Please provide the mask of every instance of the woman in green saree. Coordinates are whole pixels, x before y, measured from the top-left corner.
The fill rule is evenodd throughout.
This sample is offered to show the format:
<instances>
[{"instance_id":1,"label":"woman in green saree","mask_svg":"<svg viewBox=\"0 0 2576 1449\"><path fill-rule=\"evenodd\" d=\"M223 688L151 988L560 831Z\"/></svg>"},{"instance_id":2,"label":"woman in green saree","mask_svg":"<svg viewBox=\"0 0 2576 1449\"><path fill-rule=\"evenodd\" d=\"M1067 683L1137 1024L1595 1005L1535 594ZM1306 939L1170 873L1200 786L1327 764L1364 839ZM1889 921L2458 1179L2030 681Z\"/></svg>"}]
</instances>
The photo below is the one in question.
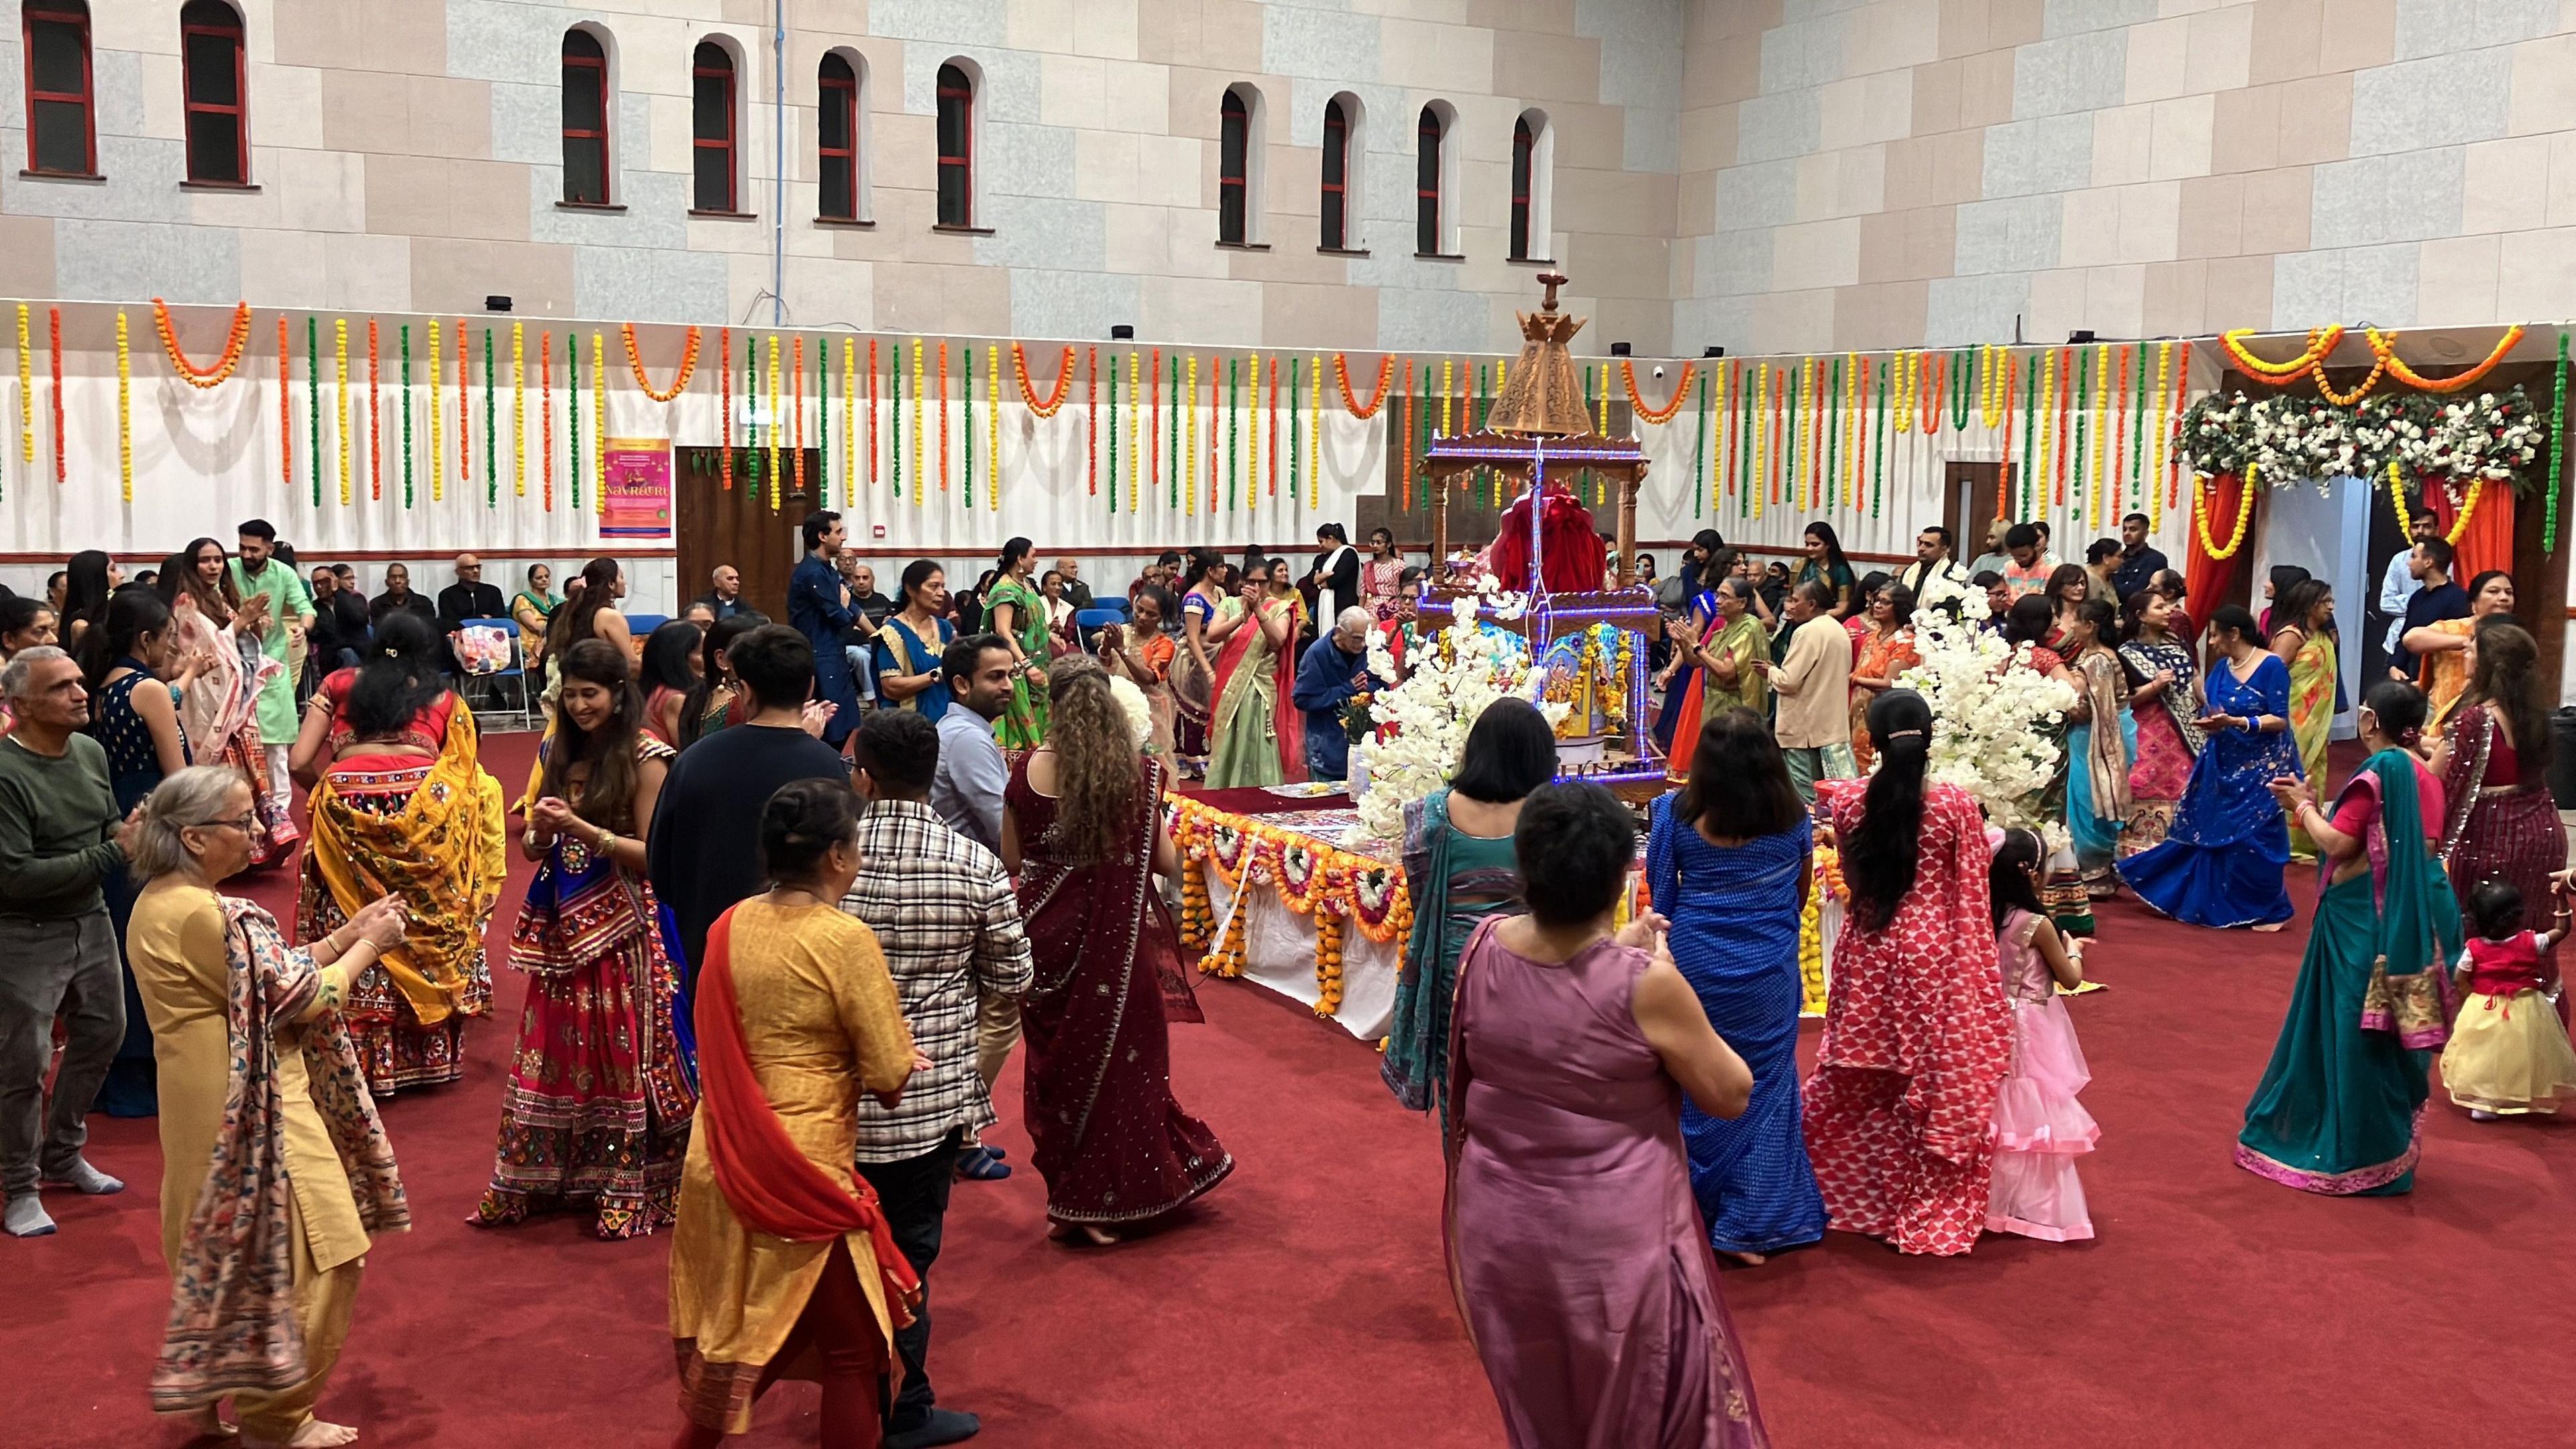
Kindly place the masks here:
<instances>
[{"instance_id":1,"label":"woman in green saree","mask_svg":"<svg viewBox=\"0 0 2576 1449\"><path fill-rule=\"evenodd\" d=\"M1049 655L1049 613L1045 599L1031 580L1035 557L1033 543L1023 536L1007 540L998 559L998 578L983 598L985 628L1005 641L1015 657L1012 697L995 724L996 737L1004 750L1032 750L1044 742L1048 716L1048 677L1044 668Z\"/></svg>"},{"instance_id":2,"label":"woman in green saree","mask_svg":"<svg viewBox=\"0 0 2576 1449\"><path fill-rule=\"evenodd\" d=\"M2286 1019L2268 1066L2248 1106L2234 1156L2239 1166L2285 1186L2325 1195L2392 1195L2410 1192L2420 1151L2420 1116L2428 1096L2427 1057L2448 1038L2448 967L2462 949L2458 904L2435 854L2443 817L2441 786L2412 748L2426 717L2426 697L2412 685L2391 680L2373 686L2358 713L2361 738L2372 752L2327 812L2318 808L2307 781L2286 776L2270 782L2274 795L2315 843L2328 873Z\"/></svg>"},{"instance_id":3,"label":"woman in green saree","mask_svg":"<svg viewBox=\"0 0 2576 1449\"><path fill-rule=\"evenodd\" d=\"M1293 685L1304 607L1289 560L1276 558L1247 582L1244 595L1253 627L1236 629L1226 642L1216 662L1212 749L1205 782L1211 789L1277 785L1306 779L1302 713L1287 706Z\"/></svg>"},{"instance_id":4,"label":"woman in green saree","mask_svg":"<svg viewBox=\"0 0 2576 1449\"><path fill-rule=\"evenodd\" d=\"M2329 583L2309 577L2292 584L2278 595L2272 614L2275 623L2270 652L2283 660L2290 673L2289 721L2313 796L2327 796L2329 737L2334 713L2338 659L2332 632L2333 600ZM2294 820L2290 833L2293 859L2315 860L2315 845Z\"/></svg>"}]
</instances>

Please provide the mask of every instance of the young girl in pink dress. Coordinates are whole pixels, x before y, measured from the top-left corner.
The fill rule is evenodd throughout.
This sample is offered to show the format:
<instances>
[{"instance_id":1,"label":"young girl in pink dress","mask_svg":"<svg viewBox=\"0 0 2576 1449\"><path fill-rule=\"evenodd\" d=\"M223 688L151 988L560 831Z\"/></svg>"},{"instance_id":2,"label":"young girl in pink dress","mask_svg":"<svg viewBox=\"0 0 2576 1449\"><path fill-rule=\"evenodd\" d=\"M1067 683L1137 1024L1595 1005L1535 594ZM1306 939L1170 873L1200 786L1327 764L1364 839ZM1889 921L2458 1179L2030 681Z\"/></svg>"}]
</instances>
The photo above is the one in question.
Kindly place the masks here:
<instances>
[{"instance_id":1,"label":"young girl in pink dress","mask_svg":"<svg viewBox=\"0 0 2576 1449\"><path fill-rule=\"evenodd\" d=\"M2063 1243L2095 1236L2074 1158L2094 1148L2099 1128L2076 1098L2090 1077L2071 1018L2054 988L2083 982L2081 941L2059 934L2041 903L2037 883L2046 851L2039 837L2026 829L2001 832L1990 869L1990 892L1998 939L1998 961L2013 1020L2012 1066L1999 1091L1994 1115L1995 1153L1985 1228Z\"/></svg>"},{"instance_id":2,"label":"young girl in pink dress","mask_svg":"<svg viewBox=\"0 0 2576 1449\"><path fill-rule=\"evenodd\" d=\"M2457 984L2467 992L2442 1055L2442 1079L2455 1104L2467 1108L2474 1120L2493 1121L2508 1116L2557 1113L2561 1095L2576 1094L2576 1053L2546 991L2556 981L2546 953L2566 935L2571 912L2559 896L2550 931L2535 933L2526 928L2524 899L2516 884L2491 876L2472 887L2467 903L2473 937L2468 940L2457 967Z\"/></svg>"}]
</instances>

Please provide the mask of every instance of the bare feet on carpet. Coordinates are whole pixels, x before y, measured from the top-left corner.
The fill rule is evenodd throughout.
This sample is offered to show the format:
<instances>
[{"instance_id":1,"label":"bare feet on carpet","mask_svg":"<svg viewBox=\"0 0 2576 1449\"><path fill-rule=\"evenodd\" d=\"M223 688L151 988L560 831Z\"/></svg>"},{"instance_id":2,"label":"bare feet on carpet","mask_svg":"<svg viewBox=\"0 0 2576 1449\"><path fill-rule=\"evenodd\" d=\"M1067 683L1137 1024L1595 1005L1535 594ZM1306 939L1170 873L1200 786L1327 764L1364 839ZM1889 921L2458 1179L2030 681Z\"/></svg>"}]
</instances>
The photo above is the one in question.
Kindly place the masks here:
<instances>
[{"instance_id":1,"label":"bare feet on carpet","mask_svg":"<svg viewBox=\"0 0 2576 1449\"><path fill-rule=\"evenodd\" d=\"M228 1439L236 1436L238 1431L234 1426L222 1420L217 1406L210 1405L182 1413L160 1415L164 1419L185 1423L197 1438Z\"/></svg>"},{"instance_id":2,"label":"bare feet on carpet","mask_svg":"<svg viewBox=\"0 0 2576 1449\"><path fill-rule=\"evenodd\" d=\"M1104 1247L1115 1245L1122 1240L1116 1235L1096 1226L1059 1223L1051 1224L1048 1236L1053 1241Z\"/></svg>"},{"instance_id":3,"label":"bare feet on carpet","mask_svg":"<svg viewBox=\"0 0 2576 1449\"><path fill-rule=\"evenodd\" d=\"M261 1440L245 1436L240 1441L244 1449L334 1449L357 1442L360 1433L355 1427L331 1423L317 1418L309 1420L284 1442Z\"/></svg>"},{"instance_id":4,"label":"bare feet on carpet","mask_svg":"<svg viewBox=\"0 0 2576 1449\"><path fill-rule=\"evenodd\" d=\"M1758 1267L1767 1262L1767 1256L1757 1252L1742 1252L1726 1250L1716 1250L1718 1256L1728 1259L1747 1267Z\"/></svg>"}]
</instances>

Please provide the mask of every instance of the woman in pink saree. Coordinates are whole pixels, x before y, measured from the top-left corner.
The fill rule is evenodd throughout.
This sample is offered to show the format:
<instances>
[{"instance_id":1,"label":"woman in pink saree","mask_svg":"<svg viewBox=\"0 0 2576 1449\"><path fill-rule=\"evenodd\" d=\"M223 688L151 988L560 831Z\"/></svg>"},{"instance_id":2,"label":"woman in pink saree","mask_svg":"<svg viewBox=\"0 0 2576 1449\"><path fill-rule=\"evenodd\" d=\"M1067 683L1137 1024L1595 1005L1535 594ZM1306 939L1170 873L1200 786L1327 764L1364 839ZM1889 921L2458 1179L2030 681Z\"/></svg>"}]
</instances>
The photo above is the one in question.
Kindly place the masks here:
<instances>
[{"instance_id":1,"label":"woman in pink saree","mask_svg":"<svg viewBox=\"0 0 2576 1449\"><path fill-rule=\"evenodd\" d=\"M1239 627L1228 636L1216 663L1213 746L1205 783L1211 788L1257 787L1302 781L1306 776L1302 713L1289 706L1297 664L1297 646L1305 616L1304 602L1295 585L1292 564L1284 558L1271 560L1262 577L1249 581L1244 594L1252 627Z\"/></svg>"},{"instance_id":2,"label":"woman in pink saree","mask_svg":"<svg viewBox=\"0 0 2576 1449\"><path fill-rule=\"evenodd\" d=\"M177 656L199 661L199 673L180 701L181 729L201 762L239 768L252 785L257 822L252 841L254 867L272 864L291 856L302 835L291 814L289 797L270 792L255 707L268 680L287 667L264 653L261 642L270 601L263 594L244 604L235 588L221 543L203 536L164 562L156 587L171 608Z\"/></svg>"},{"instance_id":3,"label":"woman in pink saree","mask_svg":"<svg viewBox=\"0 0 2576 1449\"><path fill-rule=\"evenodd\" d=\"M1748 1106L1752 1072L1714 1030L1649 915L1614 938L1610 926L1634 856L1635 826L1624 805L1597 784L1544 785L1527 798L1514 834L1528 915L1487 918L1462 953L1451 1028L1446 1239L1452 1289L1493 1387L1512 1449L1650 1445L1663 1449L1761 1449L1769 1443L1696 1201L1680 1129L1682 1092L1708 1113L1732 1119Z\"/></svg>"}]
</instances>

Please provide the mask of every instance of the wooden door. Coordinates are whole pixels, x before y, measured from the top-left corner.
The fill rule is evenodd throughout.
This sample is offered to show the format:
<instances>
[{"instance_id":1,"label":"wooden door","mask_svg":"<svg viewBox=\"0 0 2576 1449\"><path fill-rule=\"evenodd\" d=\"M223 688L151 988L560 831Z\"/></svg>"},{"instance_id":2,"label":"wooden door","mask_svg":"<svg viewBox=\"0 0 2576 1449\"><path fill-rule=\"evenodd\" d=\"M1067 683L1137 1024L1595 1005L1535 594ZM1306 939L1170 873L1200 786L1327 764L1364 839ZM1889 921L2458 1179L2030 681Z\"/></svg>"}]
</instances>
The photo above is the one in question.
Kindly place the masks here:
<instances>
[{"instance_id":1,"label":"wooden door","mask_svg":"<svg viewBox=\"0 0 2576 1449\"><path fill-rule=\"evenodd\" d=\"M1952 461L1945 465L1943 523L1951 533L1954 560L1963 566L1984 551L1984 528L1998 513L2001 468L1996 462Z\"/></svg>"},{"instance_id":2,"label":"wooden door","mask_svg":"<svg viewBox=\"0 0 2576 1449\"><path fill-rule=\"evenodd\" d=\"M776 509L771 508L765 471L754 486L753 459L765 470L767 454L746 449L734 450L732 488L726 489L721 472L722 448L682 447L675 450L675 525L680 607L709 591L714 568L728 563L740 571L743 596L751 607L776 621L785 622L789 577L803 553L799 528L816 503L821 466L819 454L808 450L805 463L807 486L801 491L795 486L791 452L781 451L788 468Z\"/></svg>"}]
</instances>

